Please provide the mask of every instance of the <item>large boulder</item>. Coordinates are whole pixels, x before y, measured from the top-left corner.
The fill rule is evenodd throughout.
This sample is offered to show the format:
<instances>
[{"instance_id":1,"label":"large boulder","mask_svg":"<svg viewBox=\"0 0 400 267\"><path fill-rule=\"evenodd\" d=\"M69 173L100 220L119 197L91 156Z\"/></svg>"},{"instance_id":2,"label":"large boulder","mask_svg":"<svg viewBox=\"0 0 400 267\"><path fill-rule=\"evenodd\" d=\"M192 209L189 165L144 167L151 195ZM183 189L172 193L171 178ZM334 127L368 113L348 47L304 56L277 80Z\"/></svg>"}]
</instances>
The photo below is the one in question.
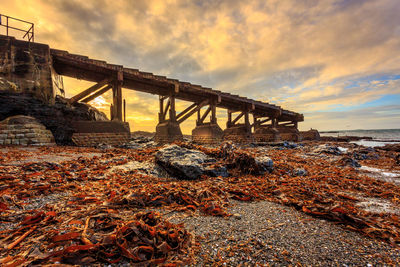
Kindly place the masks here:
<instances>
[{"instance_id":1,"label":"large boulder","mask_svg":"<svg viewBox=\"0 0 400 267\"><path fill-rule=\"evenodd\" d=\"M217 176L228 176L228 174L225 167L219 166L216 165L216 160L208 156L204 153L200 151L184 148L177 145L167 145L160 149L155 155L156 163L163 167L170 175L179 179L187 179L191 180L200 178L202 175Z\"/></svg>"}]
</instances>

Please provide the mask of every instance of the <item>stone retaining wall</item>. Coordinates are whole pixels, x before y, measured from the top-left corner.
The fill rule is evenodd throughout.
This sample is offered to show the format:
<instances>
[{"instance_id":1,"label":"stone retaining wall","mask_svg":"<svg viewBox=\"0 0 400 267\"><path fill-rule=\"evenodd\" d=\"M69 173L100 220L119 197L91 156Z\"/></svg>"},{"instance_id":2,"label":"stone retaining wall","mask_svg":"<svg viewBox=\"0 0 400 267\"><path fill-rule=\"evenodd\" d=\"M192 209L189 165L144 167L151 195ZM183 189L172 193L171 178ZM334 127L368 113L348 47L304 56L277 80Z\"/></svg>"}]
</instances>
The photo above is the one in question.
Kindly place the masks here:
<instances>
[{"instance_id":1,"label":"stone retaining wall","mask_svg":"<svg viewBox=\"0 0 400 267\"><path fill-rule=\"evenodd\" d=\"M130 133L122 132L118 133L75 133L72 135L72 139L74 143L78 146L84 146L89 147L96 146L100 144L106 144L114 146L120 145L126 143L130 142Z\"/></svg>"},{"instance_id":2,"label":"stone retaining wall","mask_svg":"<svg viewBox=\"0 0 400 267\"><path fill-rule=\"evenodd\" d=\"M54 138L51 131L47 130L44 126L36 122L34 118L29 117L25 116L15 116L0 122L0 145L33 145L42 146L55 145ZM26 123L16 124L9 120L21 118L30 121Z\"/></svg>"}]
</instances>

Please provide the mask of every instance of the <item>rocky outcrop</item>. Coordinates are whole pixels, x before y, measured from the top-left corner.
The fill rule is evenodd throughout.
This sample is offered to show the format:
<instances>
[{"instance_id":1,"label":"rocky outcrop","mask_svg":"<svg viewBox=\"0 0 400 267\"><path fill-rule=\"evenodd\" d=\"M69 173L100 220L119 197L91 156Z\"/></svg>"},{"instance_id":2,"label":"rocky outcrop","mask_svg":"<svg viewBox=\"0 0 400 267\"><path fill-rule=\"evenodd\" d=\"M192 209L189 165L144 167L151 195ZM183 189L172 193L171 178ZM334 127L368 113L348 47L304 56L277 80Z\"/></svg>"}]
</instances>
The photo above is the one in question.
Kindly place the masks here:
<instances>
[{"instance_id":1,"label":"rocky outcrop","mask_svg":"<svg viewBox=\"0 0 400 267\"><path fill-rule=\"evenodd\" d=\"M20 115L30 116L35 118L49 130L51 131L57 144L72 144L71 137L74 132L73 123L75 121L95 121L108 120L105 114L86 104L78 103L72 106L68 105L65 98L57 97L54 105L49 105L36 98L32 94L11 92L7 91L0 91L0 120L3 120L11 116Z\"/></svg>"},{"instance_id":2,"label":"rocky outcrop","mask_svg":"<svg viewBox=\"0 0 400 267\"><path fill-rule=\"evenodd\" d=\"M0 145L33 145L42 146L55 145L54 138L51 132L34 118L27 116L12 116L0 122Z\"/></svg>"},{"instance_id":3,"label":"rocky outcrop","mask_svg":"<svg viewBox=\"0 0 400 267\"><path fill-rule=\"evenodd\" d=\"M185 148L175 145L168 145L160 149L155 155L156 163L163 167L170 175L179 179L186 179L191 180L200 178L202 175L217 176L228 176L228 174L225 167L214 165L216 164L216 160L208 156L203 152Z\"/></svg>"}]
</instances>

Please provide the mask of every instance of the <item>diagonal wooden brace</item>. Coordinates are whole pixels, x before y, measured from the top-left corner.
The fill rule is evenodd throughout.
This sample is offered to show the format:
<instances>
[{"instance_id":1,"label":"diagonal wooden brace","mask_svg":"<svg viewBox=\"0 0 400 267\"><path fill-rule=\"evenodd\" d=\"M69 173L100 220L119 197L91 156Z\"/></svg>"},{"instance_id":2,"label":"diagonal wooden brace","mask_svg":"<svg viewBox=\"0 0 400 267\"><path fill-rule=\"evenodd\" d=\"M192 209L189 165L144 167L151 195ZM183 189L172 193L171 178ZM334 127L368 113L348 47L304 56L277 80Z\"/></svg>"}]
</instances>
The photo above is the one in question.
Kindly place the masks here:
<instances>
[{"instance_id":1,"label":"diagonal wooden brace","mask_svg":"<svg viewBox=\"0 0 400 267\"><path fill-rule=\"evenodd\" d=\"M182 123L184 121L196 112L200 110L201 108L209 103L209 100L205 100L203 101L196 106L197 107L188 112L178 120L177 121L178 123Z\"/></svg>"},{"instance_id":2,"label":"diagonal wooden brace","mask_svg":"<svg viewBox=\"0 0 400 267\"><path fill-rule=\"evenodd\" d=\"M108 84L111 80L110 78L107 78L92 86L78 94L69 99L68 102L71 104L75 103L83 98L84 98Z\"/></svg>"},{"instance_id":3,"label":"diagonal wooden brace","mask_svg":"<svg viewBox=\"0 0 400 267\"><path fill-rule=\"evenodd\" d=\"M112 87L112 85L107 85L107 86L93 94L82 100L81 101L81 102L87 103L93 100L99 96L105 93L111 89Z\"/></svg>"}]
</instances>

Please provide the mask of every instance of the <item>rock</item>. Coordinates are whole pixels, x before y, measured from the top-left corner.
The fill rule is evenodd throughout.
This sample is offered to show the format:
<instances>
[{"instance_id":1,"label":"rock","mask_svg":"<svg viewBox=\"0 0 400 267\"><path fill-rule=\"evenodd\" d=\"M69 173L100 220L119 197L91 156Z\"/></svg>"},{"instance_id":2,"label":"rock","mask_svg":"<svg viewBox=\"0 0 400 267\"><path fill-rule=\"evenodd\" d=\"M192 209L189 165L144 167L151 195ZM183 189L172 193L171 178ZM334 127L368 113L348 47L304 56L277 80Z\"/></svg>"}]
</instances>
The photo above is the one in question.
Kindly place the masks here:
<instances>
[{"instance_id":1,"label":"rock","mask_svg":"<svg viewBox=\"0 0 400 267\"><path fill-rule=\"evenodd\" d=\"M294 169L292 172L293 176L307 176L308 174L308 172L303 168L296 168L298 169Z\"/></svg>"},{"instance_id":2,"label":"rock","mask_svg":"<svg viewBox=\"0 0 400 267\"><path fill-rule=\"evenodd\" d=\"M51 131L57 144L73 145L71 138L74 131L72 124L75 121L95 121L108 120L105 114L99 111L87 104L77 103L71 106L67 103L66 99L60 96L56 97L54 105L49 105L35 98L33 94L8 91L4 91L0 90L0 121L5 119L11 116L20 115L30 116L35 118L49 130Z\"/></svg>"},{"instance_id":3,"label":"rock","mask_svg":"<svg viewBox=\"0 0 400 267\"><path fill-rule=\"evenodd\" d=\"M348 156L345 156L343 157L339 160L337 161L338 165L343 166L349 166L357 168L361 167L361 165L354 159Z\"/></svg>"},{"instance_id":4,"label":"rock","mask_svg":"<svg viewBox=\"0 0 400 267\"><path fill-rule=\"evenodd\" d=\"M284 141L286 142L283 142L283 147L286 148L293 149L298 147L299 146L295 143L291 142Z\"/></svg>"},{"instance_id":5,"label":"rock","mask_svg":"<svg viewBox=\"0 0 400 267\"><path fill-rule=\"evenodd\" d=\"M386 144L386 145L382 147L378 147L383 150L396 152L400 152L400 144Z\"/></svg>"},{"instance_id":6,"label":"rock","mask_svg":"<svg viewBox=\"0 0 400 267\"><path fill-rule=\"evenodd\" d=\"M103 143L101 143L97 145L96 148L103 149L110 149L113 147L111 145Z\"/></svg>"},{"instance_id":7,"label":"rock","mask_svg":"<svg viewBox=\"0 0 400 267\"><path fill-rule=\"evenodd\" d=\"M232 217L238 220L240 220L242 218L241 214L236 213L232 215Z\"/></svg>"},{"instance_id":8,"label":"rock","mask_svg":"<svg viewBox=\"0 0 400 267\"><path fill-rule=\"evenodd\" d=\"M327 144L323 144L325 145L320 145L317 147L313 149L313 153L319 153L317 154L324 153L336 155L341 155L344 151L335 146L331 146Z\"/></svg>"},{"instance_id":9,"label":"rock","mask_svg":"<svg viewBox=\"0 0 400 267\"><path fill-rule=\"evenodd\" d=\"M265 171L272 172L273 170L273 163L272 159L266 156L257 156L259 157L255 157L255 162L258 167L259 171L262 173L267 172Z\"/></svg>"},{"instance_id":10,"label":"rock","mask_svg":"<svg viewBox=\"0 0 400 267\"><path fill-rule=\"evenodd\" d=\"M159 166L152 162L146 162L132 161L125 164L112 167L108 172L113 172L117 170L130 171L136 171L141 174L153 176L158 177L165 177L164 173L160 166Z\"/></svg>"},{"instance_id":11,"label":"rock","mask_svg":"<svg viewBox=\"0 0 400 267\"><path fill-rule=\"evenodd\" d=\"M126 143L120 146L121 148L134 149L142 149L156 146L156 144L151 138L142 136L144 137L138 137L132 138L132 140L128 143Z\"/></svg>"},{"instance_id":12,"label":"rock","mask_svg":"<svg viewBox=\"0 0 400 267\"><path fill-rule=\"evenodd\" d=\"M201 177L201 175L207 175L214 176L218 175L223 176L229 176L225 168L215 165L216 160L208 156L200 151L183 148L177 145L166 145L158 151L155 155L155 159L157 164L164 168L170 175L179 179L187 179L192 180L197 179Z\"/></svg>"},{"instance_id":13,"label":"rock","mask_svg":"<svg viewBox=\"0 0 400 267\"><path fill-rule=\"evenodd\" d=\"M375 159L379 159L379 155L377 154L375 149L371 147L367 147L369 148L360 148L356 150L353 151L353 158L357 160Z\"/></svg>"}]
</instances>

